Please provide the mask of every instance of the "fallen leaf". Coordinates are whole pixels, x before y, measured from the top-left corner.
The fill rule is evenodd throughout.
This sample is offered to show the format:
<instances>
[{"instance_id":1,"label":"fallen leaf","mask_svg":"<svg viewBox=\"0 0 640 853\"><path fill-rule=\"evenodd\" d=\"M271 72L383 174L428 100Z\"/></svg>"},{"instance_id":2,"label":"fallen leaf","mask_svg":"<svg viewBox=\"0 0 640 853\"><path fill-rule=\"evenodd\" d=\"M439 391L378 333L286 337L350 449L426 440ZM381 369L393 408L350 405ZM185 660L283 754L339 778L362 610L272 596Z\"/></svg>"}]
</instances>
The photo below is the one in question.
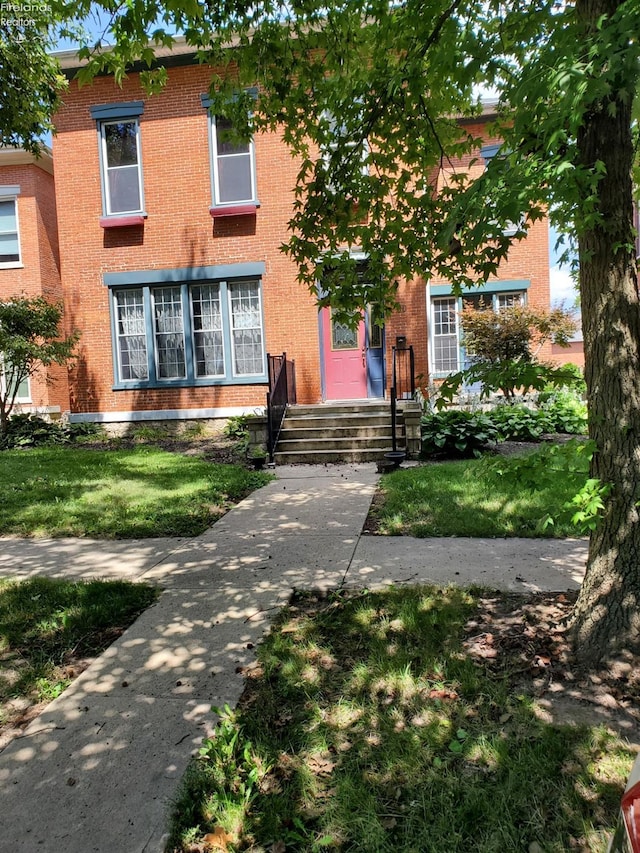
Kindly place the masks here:
<instances>
[{"instance_id":1,"label":"fallen leaf","mask_svg":"<svg viewBox=\"0 0 640 853\"><path fill-rule=\"evenodd\" d=\"M282 840L278 840L272 845L270 849L270 853L286 853L286 844Z\"/></svg>"},{"instance_id":2,"label":"fallen leaf","mask_svg":"<svg viewBox=\"0 0 640 853\"><path fill-rule=\"evenodd\" d=\"M209 849L215 849L224 851L228 851L228 844L233 840L233 836L229 834L220 826L216 826L211 834L210 832L204 836L203 840Z\"/></svg>"}]
</instances>

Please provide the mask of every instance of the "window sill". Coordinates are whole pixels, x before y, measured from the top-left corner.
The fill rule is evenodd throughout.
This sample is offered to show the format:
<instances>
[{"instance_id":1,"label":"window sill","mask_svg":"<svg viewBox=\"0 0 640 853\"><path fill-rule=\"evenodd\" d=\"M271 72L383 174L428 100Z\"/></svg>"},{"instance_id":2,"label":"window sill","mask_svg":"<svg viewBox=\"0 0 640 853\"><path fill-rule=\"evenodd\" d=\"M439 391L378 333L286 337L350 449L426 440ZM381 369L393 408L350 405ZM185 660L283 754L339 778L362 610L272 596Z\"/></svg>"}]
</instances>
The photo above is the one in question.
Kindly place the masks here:
<instances>
[{"instance_id":1,"label":"window sill","mask_svg":"<svg viewBox=\"0 0 640 853\"><path fill-rule=\"evenodd\" d=\"M218 218L240 216L255 215L256 211L259 206L257 202L250 202L252 203L220 206L212 206L209 211L212 218L214 219Z\"/></svg>"},{"instance_id":2,"label":"window sill","mask_svg":"<svg viewBox=\"0 0 640 853\"><path fill-rule=\"evenodd\" d=\"M144 224L144 222L147 217L146 213L110 216L101 217L99 221L101 227L106 229L111 228L126 227Z\"/></svg>"},{"instance_id":3,"label":"window sill","mask_svg":"<svg viewBox=\"0 0 640 853\"><path fill-rule=\"evenodd\" d=\"M24 264L20 262L0 262L0 269L24 269Z\"/></svg>"}]
</instances>

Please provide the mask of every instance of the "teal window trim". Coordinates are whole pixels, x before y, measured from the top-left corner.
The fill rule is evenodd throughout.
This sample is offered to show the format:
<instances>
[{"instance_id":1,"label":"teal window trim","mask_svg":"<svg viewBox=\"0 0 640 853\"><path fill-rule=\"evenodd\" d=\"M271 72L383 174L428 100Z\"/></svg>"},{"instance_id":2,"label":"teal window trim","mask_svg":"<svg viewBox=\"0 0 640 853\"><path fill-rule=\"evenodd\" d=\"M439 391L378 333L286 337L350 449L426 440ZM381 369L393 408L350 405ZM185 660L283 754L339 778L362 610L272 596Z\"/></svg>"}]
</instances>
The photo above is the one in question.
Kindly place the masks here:
<instances>
[{"instance_id":1,"label":"teal window trim","mask_svg":"<svg viewBox=\"0 0 640 853\"><path fill-rule=\"evenodd\" d=\"M262 280L260 276L245 277L228 280L197 279L161 280L143 283L129 280L126 286L117 281L109 284L112 349L114 370L113 390L134 390L156 388L174 388L225 385L262 384L267 382L264 314L262 294ZM190 286L206 283L219 285L223 336L224 362L224 375L201 377L196 376L195 341L193 318L190 295ZM255 374L236 374L233 359L231 311L229 295L233 284L256 283L260 302L260 316L262 372ZM180 287L184 334L186 377L173 379L158 378L157 351L153 306L152 291L164 287ZM121 379L121 365L118 347L118 313L115 296L118 292L134 288L141 289L143 296L148 379Z\"/></svg>"},{"instance_id":2,"label":"teal window trim","mask_svg":"<svg viewBox=\"0 0 640 853\"><path fill-rule=\"evenodd\" d=\"M439 299L456 299L456 312L459 316L463 309L465 297L486 295L491 297L491 309L497 311L497 295L503 293L523 294L526 302L527 292L530 286L530 280L511 280L511 281L491 282L468 291L461 296L453 293L451 285L435 285L430 287L429 315L429 362L434 368L429 370L432 379L441 379L447 377L453 372L466 369L470 363L463 345L461 328L458 318L456 322L456 332L458 340L458 365L455 371L435 369L435 353L433 323L433 303Z\"/></svg>"},{"instance_id":3,"label":"teal window trim","mask_svg":"<svg viewBox=\"0 0 640 853\"><path fill-rule=\"evenodd\" d=\"M141 128L140 119L144 112L144 101L134 101L132 102L117 102L91 106L89 110L91 116L96 122L102 201L102 216L107 220L113 221L123 217L136 214L146 218L143 165L142 161ZM105 132L107 125L119 123L135 123L138 190L139 204L137 208L129 210L114 210L109 187L109 171Z\"/></svg>"},{"instance_id":4,"label":"teal window trim","mask_svg":"<svg viewBox=\"0 0 640 853\"><path fill-rule=\"evenodd\" d=\"M479 294L515 291L526 291L530 289L531 284L530 280L500 280L502 281L489 282L470 289L462 293L462 298L468 297L472 297ZM430 297L443 296L459 296L460 294L454 293L451 285L430 285Z\"/></svg>"}]
</instances>

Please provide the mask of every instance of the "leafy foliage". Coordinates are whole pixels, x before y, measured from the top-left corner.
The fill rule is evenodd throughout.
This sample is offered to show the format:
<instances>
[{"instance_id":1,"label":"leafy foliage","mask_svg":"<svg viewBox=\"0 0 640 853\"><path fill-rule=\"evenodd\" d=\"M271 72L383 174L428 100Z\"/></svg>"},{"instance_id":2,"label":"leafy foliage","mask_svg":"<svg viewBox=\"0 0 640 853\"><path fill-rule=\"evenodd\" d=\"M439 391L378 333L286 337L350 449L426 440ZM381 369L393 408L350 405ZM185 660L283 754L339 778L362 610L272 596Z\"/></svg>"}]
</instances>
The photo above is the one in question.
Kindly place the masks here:
<instances>
[{"instance_id":1,"label":"leafy foliage","mask_svg":"<svg viewBox=\"0 0 640 853\"><path fill-rule=\"evenodd\" d=\"M528 687L545 644L538 619L520 598L508 608L502 596L471 589L404 586L379 591L347 590L320 595L299 592L277 617L258 651L257 665L250 667L245 691L235 712L223 711L220 724L191 766L173 812L173 824L167 849L175 853L204 849L313 853L338 849L355 853L450 853L534 850L542 842L549 851L569 850L575 838L584 849L603 850L605 832L616 820L619 798L634 755L625 744L600 727L554 726L535 715ZM474 649L490 652L483 660Z\"/></svg>"},{"instance_id":2,"label":"leafy foliage","mask_svg":"<svg viewBox=\"0 0 640 853\"><path fill-rule=\"evenodd\" d=\"M79 337L78 332L63 338L61 332L62 306L48 302L44 297L30 297L22 296L0 301L0 352L4 381L0 386L0 436L7 428L7 422L14 407L21 382L53 364L64 365L72 358L74 349Z\"/></svg>"},{"instance_id":3,"label":"leafy foliage","mask_svg":"<svg viewBox=\"0 0 640 853\"><path fill-rule=\"evenodd\" d=\"M449 410L424 416L421 421L422 439L422 453L428 455L440 454L448 456L479 456L488 443L497 441L498 433L490 418L485 415L457 410Z\"/></svg>"},{"instance_id":4,"label":"leafy foliage","mask_svg":"<svg viewBox=\"0 0 640 853\"><path fill-rule=\"evenodd\" d=\"M9 420L6 429L0 436L0 449L5 449L34 447L43 445L70 444L78 439L96 434L99 430L98 425L87 423L76 423L48 421L35 415L24 413L20 413L12 416Z\"/></svg>"},{"instance_id":5,"label":"leafy foliage","mask_svg":"<svg viewBox=\"0 0 640 853\"><path fill-rule=\"evenodd\" d=\"M570 522L580 534L587 535L596 528L605 507L604 501L611 490L611 485L602 483L596 478L588 478L589 466L596 447L592 441L582 442L573 440L563 445L549 445L532 454L518 458L506 465L498 460L491 465L491 470L499 476L508 476L510 481L531 489L543 489L560 479L565 483L571 483L575 494L554 512L548 512L538 521L542 530L559 522Z\"/></svg>"}]
</instances>

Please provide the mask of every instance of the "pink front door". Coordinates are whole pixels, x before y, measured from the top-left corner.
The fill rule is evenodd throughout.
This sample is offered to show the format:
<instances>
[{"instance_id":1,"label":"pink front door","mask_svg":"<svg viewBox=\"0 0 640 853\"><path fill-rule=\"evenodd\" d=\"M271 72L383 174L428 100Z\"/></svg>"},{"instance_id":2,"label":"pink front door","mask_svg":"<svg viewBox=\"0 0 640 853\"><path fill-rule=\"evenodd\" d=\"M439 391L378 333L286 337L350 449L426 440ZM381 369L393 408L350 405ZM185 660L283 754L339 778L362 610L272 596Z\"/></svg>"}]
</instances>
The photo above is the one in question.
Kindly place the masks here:
<instances>
[{"instance_id":1,"label":"pink front door","mask_svg":"<svg viewBox=\"0 0 640 853\"><path fill-rule=\"evenodd\" d=\"M367 376L365 342L365 324L363 318L356 329L351 329L346 325L336 322L332 316L330 308L323 308L322 313L322 337L324 362L325 395L327 400L367 399Z\"/></svg>"}]
</instances>

